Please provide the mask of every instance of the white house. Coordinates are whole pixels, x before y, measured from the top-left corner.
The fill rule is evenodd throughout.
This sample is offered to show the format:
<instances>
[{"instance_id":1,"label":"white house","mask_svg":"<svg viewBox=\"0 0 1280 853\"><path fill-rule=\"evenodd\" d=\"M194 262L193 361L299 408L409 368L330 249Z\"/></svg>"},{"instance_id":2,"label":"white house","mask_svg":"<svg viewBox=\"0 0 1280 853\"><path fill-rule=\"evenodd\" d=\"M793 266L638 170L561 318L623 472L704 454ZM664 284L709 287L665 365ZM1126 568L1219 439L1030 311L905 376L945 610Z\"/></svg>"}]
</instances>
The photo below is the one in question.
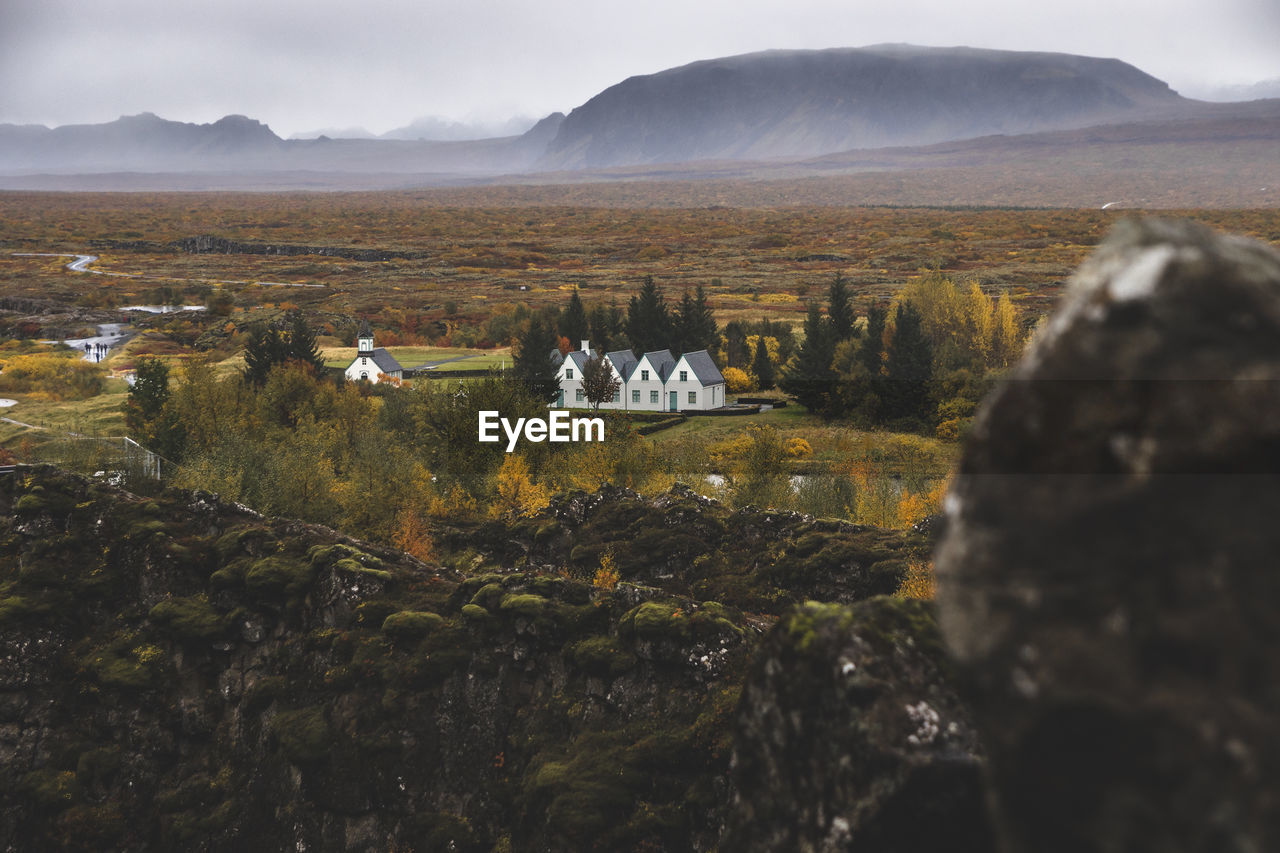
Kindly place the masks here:
<instances>
[{"instance_id":1,"label":"white house","mask_svg":"<svg viewBox=\"0 0 1280 853\"><path fill-rule=\"evenodd\" d=\"M375 384L386 379L402 380L403 376L403 368L387 350L374 347L374 337L367 320L364 320L358 335L356 356L344 372L346 379L353 381L368 381Z\"/></svg>"},{"instance_id":2,"label":"white house","mask_svg":"<svg viewBox=\"0 0 1280 853\"><path fill-rule=\"evenodd\" d=\"M669 402L665 389L665 383L676 362L669 349L644 353L637 364L627 389L630 408L648 411L660 411L669 410Z\"/></svg>"},{"instance_id":3,"label":"white house","mask_svg":"<svg viewBox=\"0 0 1280 853\"><path fill-rule=\"evenodd\" d=\"M666 384L666 388L670 410L705 410L718 408L726 404L724 379L706 350L684 354L673 368Z\"/></svg>"},{"instance_id":4,"label":"white house","mask_svg":"<svg viewBox=\"0 0 1280 853\"><path fill-rule=\"evenodd\" d=\"M705 350L686 354L677 360L668 349L646 353L639 360L628 350L607 353L605 358L621 386L613 401L601 404L600 408L651 411L707 410L726 405L724 378ZM568 354L558 368L557 377L560 383L560 392L555 405L562 407L589 407L581 383L582 371L591 354L588 342L583 341L581 350Z\"/></svg>"},{"instance_id":5,"label":"white house","mask_svg":"<svg viewBox=\"0 0 1280 853\"><path fill-rule=\"evenodd\" d=\"M588 341L582 341L580 349L563 356L557 370L557 379L561 386L555 405L559 407L590 407L582 387L582 377L587 361L594 355ZM599 409L627 409L623 392L629 370L635 365L635 358L628 350L606 354L604 358L619 386L612 401L601 402ZM559 355L558 350L552 360Z\"/></svg>"}]
</instances>

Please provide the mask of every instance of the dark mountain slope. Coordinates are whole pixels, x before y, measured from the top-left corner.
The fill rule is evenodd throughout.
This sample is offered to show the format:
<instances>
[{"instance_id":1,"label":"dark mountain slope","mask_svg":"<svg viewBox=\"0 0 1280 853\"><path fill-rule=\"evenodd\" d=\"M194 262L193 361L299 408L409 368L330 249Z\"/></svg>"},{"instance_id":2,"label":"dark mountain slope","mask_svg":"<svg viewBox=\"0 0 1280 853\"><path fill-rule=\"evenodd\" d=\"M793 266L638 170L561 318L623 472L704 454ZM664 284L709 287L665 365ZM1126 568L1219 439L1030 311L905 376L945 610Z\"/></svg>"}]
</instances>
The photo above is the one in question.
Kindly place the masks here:
<instances>
[{"instance_id":1,"label":"dark mountain slope","mask_svg":"<svg viewBox=\"0 0 1280 853\"><path fill-rule=\"evenodd\" d=\"M609 88L569 114L540 164L549 169L699 160L806 156L856 148L925 144L997 133L1021 133L1129 119L1190 105L1164 83L1120 61L1061 54L883 45L874 47L807 51L773 51L699 62L651 75L635 77Z\"/></svg>"}]
</instances>

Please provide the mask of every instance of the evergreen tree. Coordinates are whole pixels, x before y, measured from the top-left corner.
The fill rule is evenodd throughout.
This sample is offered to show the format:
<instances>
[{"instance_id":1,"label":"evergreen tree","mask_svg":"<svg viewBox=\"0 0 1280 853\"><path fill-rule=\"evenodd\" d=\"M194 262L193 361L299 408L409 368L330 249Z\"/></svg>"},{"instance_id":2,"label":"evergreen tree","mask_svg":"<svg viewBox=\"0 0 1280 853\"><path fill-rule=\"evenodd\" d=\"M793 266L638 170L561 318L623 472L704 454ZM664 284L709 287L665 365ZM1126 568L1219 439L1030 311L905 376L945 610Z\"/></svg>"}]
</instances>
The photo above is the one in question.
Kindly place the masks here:
<instances>
[{"instance_id":1,"label":"evergreen tree","mask_svg":"<svg viewBox=\"0 0 1280 853\"><path fill-rule=\"evenodd\" d=\"M626 333L637 354L670 347L672 343L672 326L670 314L664 300L651 276L646 276L638 295L632 297L629 303L626 322Z\"/></svg>"},{"instance_id":2,"label":"evergreen tree","mask_svg":"<svg viewBox=\"0 0 1280 853\"><path fill-rule=\"evenodd\" d=\"M257 324L250 328L244 356L245 364L243 373L247 381L258 388L264 384L271 369L275 365L288 359L288 344L280 331L274 324L268 325Z\"/></svg>"},{"instance_id":3,"label":"evergreen tree","mask_svg":"<svg viewBox=\"0 0 1280 853\"><path fill-rule=\"evenodd\" d=\"M670 347L677 358L683 353L700 349L694 344L693 335L693 330L690 325L693 318L694 308L693 298L686 288L682 294L682 298L673 318L673 337Z\"/></svg>"},{"instance_id":4,"label":"evergreen tree","mask_svg":"<svg viewBox=\"0 0 1280 853\"><path fill-rule=\"evenodd\" d=\"M136 364L134 383L130 388L124 407L125 424L132 437L152 451L175 461L181 453L185 438L185 431L177 417L167 406L170 399L169 367L159 359L143 357Z\"/></svg>"},{"instance_id":5,"label":"evergreen tree","mask_svg":"<svg viewBox=\"0 0 1280 853\"><path fill-rule=\"evenodd\" d=\"M832 412L832 405L836 397L836 375L832 365L835 347L831 336L828 319L822 316L819 305L815 302L810 304L808 314L804 326L805 338L795 358L789 362L781 383L781 388L812 412L829 416Z\"/></svg>"},{"instance_id":6,"label":"evergreen tree","mask_svg":"<svg viewBox=\"0 0 1280 853\"><path fill-rule=\"evenodd\" d=\"M296 360L310 367L319 375L324 371L324 362L320 354L315 334L309 327L300 311L293 311L290 316L290 324L289 339L287 345L287 360Z\"/></svg>"},{"instance_id":7,"label":"evergreen tree","mask_svg":"<svg viewBox=\"0 0 1280 853\"><path fill-rule=\"evenodd\" d=\"M675 332L674 337L677 358L682 353L716 349L719 342L718 327L708 305L704 288L699 283L692 296L686 288L674 319Z\"/></svg>"},{"instance_id":8,"label":"evergreen tree","mask_svg":"<svg viewBox=\"0 0 1280 853\"><path fill-rule=\"evenodd\" d=\"M769 357L765 338L761 337L757 339L753 364L753 371L756 376L760 390L769 390L775 387L774 367Z\"/></svg>"},{"instance_id":9,"label":"evergreen tree","mask_svg":"<svg viewBox=\"0 0 1280 853\"><path fill-rule=\"evenodd\" d=\"M879 306L873 306L868 310L866 336L863 340L857 357L866 370L868 375L874 378L881 377L883 366L884 346L883 341L886 322L886 312L884 308Z\"/></svg>"},{"instance_id":10,"label":"evergreen tree","mask_svg":"<svg viewBox=\"0 0 1280 853\"><path fill-rule=\"evenodd\" d=\"M556 399L559 389L559 384L556 378L556 371L551 360L551 352L558 348L558 338L555 328L540 315L534 314L519 337L513 356L513 375L534 397L547 402Z\"/></svg>"},{"instance_id":11,"label":"evergreen tree","mask_svg":"<svg viewBox=\"0 0 1280 853\"><path fill-rule=\"evenodd\" d=\"M569 339L574 349L578 348L580 341L591 338L591 330L586 310L576 287L572 294L568 305L559 319L559 330L561 335ZM596 338L596 343L604 343L601 339Z\"/></svg>"},{"instance_id":12,"label":"evergreen tree","mask_svg":"<svg viewBox=\"0 0 1280 853\"><path fill-rule=\"evenodd\" d=\"M931 420L930 396L933 359L932 346L923 328L921 315L910 304L899 304L895 316L895 329L886 356L886 380L882 397L884 417L889 421L909 421L918 426L927 425Z\"/></svg>"},{"instance_id":13,"label":"evergreen tree","mask_svg":"<svg viewBox=\"0 0 1280 853\"><path fill-rule=\"evenodd\" d=\"M848 290L843 276L837 272L829 288L828 297L828 314L830 321L832 338L836 344L848 340L854 336L854 315Z\"/></svg>"}]
</instances>

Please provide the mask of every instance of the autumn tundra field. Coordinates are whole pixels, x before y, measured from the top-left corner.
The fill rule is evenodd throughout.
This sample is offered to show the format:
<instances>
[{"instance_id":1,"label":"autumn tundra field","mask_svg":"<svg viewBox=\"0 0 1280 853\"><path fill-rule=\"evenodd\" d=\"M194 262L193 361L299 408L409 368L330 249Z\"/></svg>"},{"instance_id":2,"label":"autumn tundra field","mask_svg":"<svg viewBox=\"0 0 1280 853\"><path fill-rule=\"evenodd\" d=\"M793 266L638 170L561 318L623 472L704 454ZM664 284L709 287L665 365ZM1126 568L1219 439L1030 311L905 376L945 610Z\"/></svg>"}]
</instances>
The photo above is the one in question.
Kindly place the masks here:
<instances>
[{"instance_id":1,"label":"autumn tundra field","mask_svg":"<svg viewBox=\"0 0 1280 853\"><path fill-rule=\"evenodd\" d=\"M610 483L649 492L681 482L739 505L764 505L891 526L907 526L935 510L951 460L977 403L1056 300L1069 274L1126 210L851 207L778 203L759 207L731 195L698 207L660 184L582 186L298 194L2 193L0 206L0 395L18 402L1 412L0 441L6 458L45 459L111 471L109 436L130 436L161 455L167 483L211 489L265 511L321 521L427 554L438 519L538 511L555 492ZM510 455L475 442L474 411L484 403L535 412L539 405L490 371L511 366L532 326L545 325L563 348L582 337L618 349L636 340L628 306L647 282L662 302L674 336L696 293L715 321L715 335L688 348L709 347L734 392L789 401L790 405L743 417L693 418L652 432L641 422L614 417L603 447L527 446ZM362 320L405 367L440 362L471 375L407 380L400 389L342 386L331 374L349 361ZM300 322L315 336L318 370L284 363L257 383L243 379L243 349L263 328ZM1280 245L1280 213L1275 210L1162 211ZM97 365L47 342L89 336L130 313L123 338ZM930 381L917 400L895 400L882 382L913 357ZM125 312L128 305L200 306L168 315ZM375 488L401 510L374 514L366 496ZM830 382L820 394L800 381L816 370ZM149 380L131 394L122 377L136 370ZM85 271L67 270L72 255L96 255ZM575 292L586 321L570 317Z\"/></svg>"}]
</instances>

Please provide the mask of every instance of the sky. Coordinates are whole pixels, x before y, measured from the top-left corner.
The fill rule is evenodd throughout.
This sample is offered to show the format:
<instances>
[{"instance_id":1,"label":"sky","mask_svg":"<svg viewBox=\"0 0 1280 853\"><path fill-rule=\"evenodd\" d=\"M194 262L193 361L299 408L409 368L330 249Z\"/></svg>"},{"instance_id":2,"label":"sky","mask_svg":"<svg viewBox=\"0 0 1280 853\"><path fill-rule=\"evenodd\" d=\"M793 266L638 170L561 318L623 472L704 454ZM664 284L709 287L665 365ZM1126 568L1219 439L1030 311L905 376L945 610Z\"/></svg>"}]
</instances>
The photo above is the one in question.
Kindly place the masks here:
<instances>
[{"instance_id":1,"label":"sky","mask_svg":"<svg viewBox=\"0 0 1280 853\"><path fill-rule=\"evenodd\" d=\"M200 4L171 0L0 0L0 123L57 125L101 122L146 111L171 119L204 123L228 114L243 114L267 123L280 136L321 128L362 127L379 134L425 115L479 123L568 111L616 82L698 60L768 49L851 47L887 42L1066 52L1123 59L1191 96L1203 96L1216 87L1280 79L1280 0L749 0L220 0Z\"/></svg>"}]
</instances>

